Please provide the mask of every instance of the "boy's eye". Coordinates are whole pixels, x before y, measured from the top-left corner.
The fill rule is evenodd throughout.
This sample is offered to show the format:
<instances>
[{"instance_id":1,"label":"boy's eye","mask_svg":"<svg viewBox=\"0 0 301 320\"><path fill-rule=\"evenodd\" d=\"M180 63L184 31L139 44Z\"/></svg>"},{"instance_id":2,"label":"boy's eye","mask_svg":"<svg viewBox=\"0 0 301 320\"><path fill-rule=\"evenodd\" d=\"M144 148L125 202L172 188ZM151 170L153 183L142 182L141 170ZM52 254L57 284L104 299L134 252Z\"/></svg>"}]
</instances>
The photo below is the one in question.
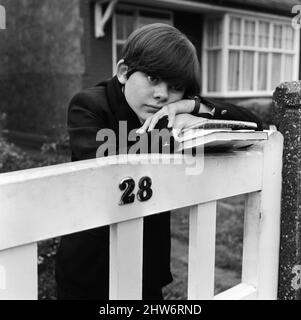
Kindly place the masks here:
<instances>
[{"instance_id":1,"label":"boy's eye","mask_svg":"<svg viewBox=\"0 0 301 320\"><path fill-rule=\"evenodd\" d=\"M154 85L159 83L160 79L158 77L150 75L147 75L147 78L151 84L155 84Z\"/></svg>"},{"instance_id":2,"label":"boy's eye","mask_svg":"<svg viewBox=\"0 0 301 320\"><path fill-rule=\"evenodd\" d=\"M169 90L174 91L184 91L184 88L180 86L176 85L170 85L169 88Z\"/></svg>"}]
</instances>

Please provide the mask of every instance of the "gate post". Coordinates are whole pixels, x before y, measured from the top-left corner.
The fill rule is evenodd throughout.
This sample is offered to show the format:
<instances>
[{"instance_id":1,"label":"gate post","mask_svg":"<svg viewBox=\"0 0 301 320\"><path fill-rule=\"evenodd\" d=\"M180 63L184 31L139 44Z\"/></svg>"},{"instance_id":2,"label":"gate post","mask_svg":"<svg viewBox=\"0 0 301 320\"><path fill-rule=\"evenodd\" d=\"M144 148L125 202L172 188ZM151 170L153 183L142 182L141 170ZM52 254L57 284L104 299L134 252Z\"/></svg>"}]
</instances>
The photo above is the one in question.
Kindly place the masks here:
<instances>
[{"instance_id":1,"label":"gate post","mask_svg":"<svg viewBox=\"0 0 301 320\"><path fill-rule=\"evenodd\" d=\"M283 165L282 178L281 217L281 228L280 247L279 268L278 299L285 300L301 300L301 81L294 81L292 82L285 82L279 85L274 92L273 97L273 113L274 123L277 127L284 137Z\"/></svg>"}]
</instances>

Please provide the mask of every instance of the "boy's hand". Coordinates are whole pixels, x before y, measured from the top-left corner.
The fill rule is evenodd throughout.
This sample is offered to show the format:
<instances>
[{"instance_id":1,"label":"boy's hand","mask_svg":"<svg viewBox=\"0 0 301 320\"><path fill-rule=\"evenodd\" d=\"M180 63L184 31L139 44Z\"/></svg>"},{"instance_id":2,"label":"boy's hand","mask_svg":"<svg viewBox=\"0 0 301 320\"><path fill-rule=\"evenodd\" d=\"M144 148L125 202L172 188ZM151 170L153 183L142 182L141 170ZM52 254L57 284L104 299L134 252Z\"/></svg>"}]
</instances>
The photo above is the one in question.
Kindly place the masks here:
<instances>
[{"instance_id":1,"label":"boy's hand","mask_svg":"<svg viewBox=\"0 0 301 320\"><path fill-rule=\"evenodd\" d=\"M137 131L137 133L142 134L146 132L146 131L150 131L153 130L158 121L163 117L167 115L168 117L168 128L169 128L173 127L175 122L175 118L177 114L186 113L190 113L193 111L194 107L195 101L190 99L184 99L177 101L164 106L157 112L153 115L148 118L147 118L142 127L140 127Z\"/></svg>"},{"instance_id":2,"label":"boy's hand","mask_svg":"<svg viewBox=\"0 0 301 320\"><path fill-rule=\"evenodd\" d=\"M173 133L176 140L180 132L184 129L188 127L192 126L197 123L204 118L191 115L192 114L178 114L180 115L176 115L175 118L173 129Z\"/></svg>"}]
</instances>

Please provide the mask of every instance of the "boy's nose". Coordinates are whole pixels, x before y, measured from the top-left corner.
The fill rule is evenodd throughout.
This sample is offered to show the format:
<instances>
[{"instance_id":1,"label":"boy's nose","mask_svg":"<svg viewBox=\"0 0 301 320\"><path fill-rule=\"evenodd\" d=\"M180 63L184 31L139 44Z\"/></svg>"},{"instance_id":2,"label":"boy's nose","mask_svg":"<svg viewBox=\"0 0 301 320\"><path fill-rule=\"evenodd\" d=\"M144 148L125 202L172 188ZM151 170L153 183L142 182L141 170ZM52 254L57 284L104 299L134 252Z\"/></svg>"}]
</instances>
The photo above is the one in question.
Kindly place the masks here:
<instances>
[{"instance_id":1,"label":"boy's nose","mask_svg":"<svg viewBox=\"0 0 301 320\"><path fill-rule=\"evenodd\" d=\"M168 89L168 85L166 83L162 82L159 83L159 84L155 86L154 91L154 98L158 101L162 102L166 102L168 99L168 94L169 96Z\"/></svg>"}]
</instances>

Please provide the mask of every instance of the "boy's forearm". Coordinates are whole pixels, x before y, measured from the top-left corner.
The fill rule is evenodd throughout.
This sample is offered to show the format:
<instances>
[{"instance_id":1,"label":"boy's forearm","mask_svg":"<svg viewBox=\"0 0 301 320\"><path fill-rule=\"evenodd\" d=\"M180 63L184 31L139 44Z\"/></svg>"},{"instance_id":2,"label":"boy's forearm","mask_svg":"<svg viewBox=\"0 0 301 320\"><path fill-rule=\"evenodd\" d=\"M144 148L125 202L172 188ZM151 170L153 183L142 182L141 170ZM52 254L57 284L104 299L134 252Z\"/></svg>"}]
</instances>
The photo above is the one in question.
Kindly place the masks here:
<instances>
[{"instance_id":1,"label":"boy's forearm","mask_svg":"<svg viewBox=\"0 0 301 320\"><path fill-rule=\"evenodd\" d=\"M257 125L257 130L261 131L262 129L263 131L263 125L261 119L260 119L250 111L247 109L230 103L226 103L220 102L214 99L206 99L201 97L201 102L206 105L211 109L214 109L214 114L213 112L212 118L216 119L227 120L234 120L251 122L255 122ZM202 117L207 117L206 114L203 114Z\"/></svg>"}]
</instances>

